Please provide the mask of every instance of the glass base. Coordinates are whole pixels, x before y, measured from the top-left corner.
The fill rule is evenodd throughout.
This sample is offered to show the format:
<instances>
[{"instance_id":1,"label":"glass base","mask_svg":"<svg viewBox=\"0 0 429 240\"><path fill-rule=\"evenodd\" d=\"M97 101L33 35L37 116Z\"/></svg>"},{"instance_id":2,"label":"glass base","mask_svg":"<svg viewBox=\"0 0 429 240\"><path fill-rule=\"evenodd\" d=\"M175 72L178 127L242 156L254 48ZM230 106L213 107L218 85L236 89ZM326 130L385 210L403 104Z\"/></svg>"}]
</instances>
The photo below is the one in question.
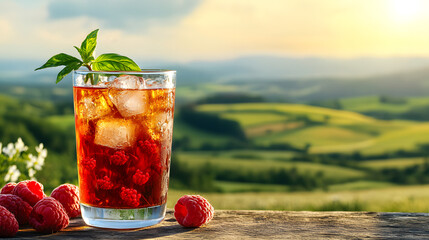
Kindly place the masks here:
<instances>
[{"instance_id":1,"label":"glass base","mask_svg":"<svg viewBox=\"0 0 429 240\"><path fill-rule=\"evenodd\" d=\"M81 214L84 221L87 225L95 227L114 229L132 229L146 227L154 225L160 223L164 219L166 211L166 202L165 204L157 206L145 208L129 209L122 209L102 208L94 207L83 204L81 204Z\"/></svg>"}]
</instances>

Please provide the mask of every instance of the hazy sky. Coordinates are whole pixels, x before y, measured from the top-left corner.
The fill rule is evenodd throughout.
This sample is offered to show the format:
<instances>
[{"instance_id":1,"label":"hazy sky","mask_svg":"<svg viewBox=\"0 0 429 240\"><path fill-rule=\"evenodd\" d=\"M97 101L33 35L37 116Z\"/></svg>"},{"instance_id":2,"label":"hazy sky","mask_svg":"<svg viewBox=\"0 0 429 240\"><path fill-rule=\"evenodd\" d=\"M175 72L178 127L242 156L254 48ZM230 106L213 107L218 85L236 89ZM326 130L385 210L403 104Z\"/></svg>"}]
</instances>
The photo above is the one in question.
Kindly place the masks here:
<instances>
[{"instance_id":1,"label":"hazy sky","mask_svg":"<svg viewBox=\"0 0 429 240\"><path fill-rule=\"evenodd\" d=\"M429 1L421 0L251 0L115 0L94 1L74 0L0 0L0 59L45 59L56 53L63 52L76 55L73 45L79 45L89 31L100 28L97 53L114 52L138 59L151 59L171 61L215 60L254 55L344 57L378 56L382 57L399 56L429 56Z\"/></svg>"}]
</instances>

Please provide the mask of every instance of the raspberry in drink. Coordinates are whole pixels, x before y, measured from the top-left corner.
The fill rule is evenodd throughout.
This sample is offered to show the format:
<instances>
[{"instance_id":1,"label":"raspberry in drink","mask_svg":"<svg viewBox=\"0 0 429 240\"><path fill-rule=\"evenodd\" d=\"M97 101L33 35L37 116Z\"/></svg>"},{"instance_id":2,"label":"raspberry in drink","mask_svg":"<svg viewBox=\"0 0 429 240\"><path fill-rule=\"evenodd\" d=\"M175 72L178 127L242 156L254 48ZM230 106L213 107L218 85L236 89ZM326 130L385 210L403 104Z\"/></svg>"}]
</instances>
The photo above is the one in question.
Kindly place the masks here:
<instances>
[{"instance_id":1,"label":"raspberry in drink","mask_svg":"<svg viewBox=\"0 0 429 240\"><path fill-rule=\"evenodd\" d=\"M90 86L74 86L74 96L79 182L80 200L83 205L100 208L128 209L145 208L166 204L171 151L175 87L153 87L141 77L122 75L112 81Z\"/></svg>"}]
</instances>

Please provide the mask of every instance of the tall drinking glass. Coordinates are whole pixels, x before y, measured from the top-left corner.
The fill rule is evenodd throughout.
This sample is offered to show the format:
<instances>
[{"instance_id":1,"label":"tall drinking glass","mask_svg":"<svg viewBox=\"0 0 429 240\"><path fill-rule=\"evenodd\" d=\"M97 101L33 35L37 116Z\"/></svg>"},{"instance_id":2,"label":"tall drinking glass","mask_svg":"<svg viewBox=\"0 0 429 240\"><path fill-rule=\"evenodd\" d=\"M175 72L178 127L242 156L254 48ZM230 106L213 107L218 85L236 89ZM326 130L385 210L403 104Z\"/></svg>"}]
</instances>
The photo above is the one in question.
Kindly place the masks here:
<instances>
[{"instance_id":1,"label":"tall drinking glass","mask_svg":"<svg viewBox=\"0 0 429 240\"><path fill-rule=\"evenodd\" d=\"M74 93L74 102L79 184L82 217L88 225L97 227L119 229L139 228L156 224L162 221L165 215L170 166L172 138L176 72L169 70L143 70L139 72L113 72L73 71Z\"/></svg>"}]
</instances>

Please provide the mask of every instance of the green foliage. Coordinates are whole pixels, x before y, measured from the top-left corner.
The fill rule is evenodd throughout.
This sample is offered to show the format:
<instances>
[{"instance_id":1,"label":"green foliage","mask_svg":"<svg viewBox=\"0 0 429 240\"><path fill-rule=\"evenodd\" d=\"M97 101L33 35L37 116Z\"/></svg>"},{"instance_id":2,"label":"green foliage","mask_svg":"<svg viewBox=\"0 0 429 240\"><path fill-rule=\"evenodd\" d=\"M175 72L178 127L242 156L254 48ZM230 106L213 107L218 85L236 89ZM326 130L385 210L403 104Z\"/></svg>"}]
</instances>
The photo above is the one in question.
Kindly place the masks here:
<instances>
[{"instance_id":1,"label":"green foliage","mask_svg":"<svg viewBox=\"0 0 429 240\"><path fill-rule=\"evenodd\" d=\"M81 63L83 62L74 57L64 53L60 53L52 57L43 65L35 70L38 70L46 68L61 66L67 66L71 64L77 63Z\"/></svg>"},{"instance_id":2,"label":"green foliage","mask_svg":"<svg viewBox=\"0 0 429 240\"><path fill-rule=\"evenodd\" d=\"M219 189L215 186L214 182L215 178L215 174L212 170L212 165L209 163L207 163L197 169L189 167L186 163L181 162L177 157L177 155L173 155L171 162L171 185L173 188L184 189L190 189L194 190L207 192L214 191L219 191Z\"/></svg>"},{"instance_id":3,"label":"green foliage","mask_svg":"<svg viewBox=\"0 0 429 240\"><path fill-rule=\"evenodd\" d=\"M403 98L396 97L392 97L383 95L382 97L381 95L379 99L380 103L391 104L397 104L399 105L408 103L407 102L407 100Z\"/></svg>"},{"instance_id":4,"label":"green foliage","mask_svg":"<svg viewBox=\"0 0 429 240\"><path fill-rule=\"evenodd\" d=\"M77 183L77 178L74 127L64 127L62 121L60 125L49 120L51 116L55 119L60 117L56 114L62 114L65 109L49 104L46 102L19 100L9 97L0 96L5 100L0 108L0 142L4 143L15 142L20 136L26 144L30 150L42 142L47 149L49 153L42 171L37 172L35 177L43 183L48 192L60 184L67 182L73 183ZM74 121L70 122L74 125ZM74 117L68 116L72 119Z\"/></svg>"},{"instance_id":5,"label":"green foliage","mask_svg":"<svg viewBox=\"0 0 429 240\"><path fill-rule=\"evenodd\" d=\"M104 54L100 55L96 60L93 55L93 54L97 44L97 35L99 30L97 29L88 34L82 43L80 48L75 46L74 47L78 52L82 59L82 61L74 57L64 53L58 54L52 57L43 65L35 70L38 70L46 68L61 66L65 66L59 73L57 76L56 83L59 83L63 78L74 70L76 70L83 66L87 67L89 70L104 71L139 71L141 70L135 62L129 58L124 56L112 53ZM86 80L89 81L90 79L92 84L96 84L96 82L92 75L88 74Z\"/></svg>"},{"instance_id":6,"label":"green foliage","mask_svg":"<svg viewBox=\"0 0 429 240\"><path fill-rule=\"evenodd\" d=\"M80 60L74 57L67 54L61 53L51 57L44 65L34 70L38 70L46 68L61 66L65 66L59 73L57 76L56 83L60 82L66 75L68 75L71 71L76 70L82 66L83 62Z\"/></svg>"},{"instance_id":7,"label":"green foliage","mask_svg":"<svg viewBox=\"0 0 429 240\"><path fill-rule=\"evenodd\" d=\"M254 95L250 95L243 93L218 93L211 96L201 99L196 102L199 104L219 104L223 103L227 104L236 103L244 103L261 102L265 102L265 100L263 97Z\"/></svg>"},{"instance_id":8,"label":"green foliage","mask_svg":"<svg viewBox=\"0 0 429 240\"><path fill-rule=\"evenodd\" d=\"M127 57L120 55L112 53L107 53L109 54L103 54L96 58L92 63L92 69L96 71L139 71L141 70L137 64L134 61Z\"/></svg>"},{"instance_id":9,"label":"green foliage","mask_svg":"<svg viewBox=\"0 0 429 240\"><path fill-rule=\"evenodd\" d=\"M231 136L239 140L246 140L246 136L238 123L234 121L223 119L216 115L195 111L192 106L185 106L181 108L179 118L188 124L193 126L193 127L201 129L207 131Z\"/></svg>"},{"instance_id":10,"label":"green foliage","mask_svg":"<svg viewBox=\"0 0 429 240\"><path fill-rule=\"evenodd\" d=\"M80 55L83 61L83 62L87 63L93 60L94 60L93 54L96 47L97 41L97 36L99 29L95 29L97 30L92 31L81 44L81 48L74 46L76 48Z\"/></svg>"}]
</instances>

